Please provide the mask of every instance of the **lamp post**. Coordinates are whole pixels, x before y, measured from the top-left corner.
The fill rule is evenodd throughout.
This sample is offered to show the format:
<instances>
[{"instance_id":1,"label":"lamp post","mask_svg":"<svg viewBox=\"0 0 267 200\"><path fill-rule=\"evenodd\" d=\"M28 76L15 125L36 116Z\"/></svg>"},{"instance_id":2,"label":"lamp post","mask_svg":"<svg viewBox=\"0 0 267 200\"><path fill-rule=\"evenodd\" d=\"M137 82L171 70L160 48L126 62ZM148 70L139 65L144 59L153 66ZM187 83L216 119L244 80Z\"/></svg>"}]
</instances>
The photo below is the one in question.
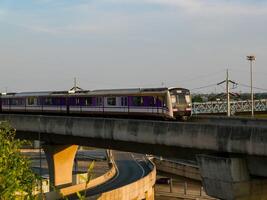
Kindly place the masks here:
<instances>
[{"instance_id":1,"label":"lamp post","mask_svg":"<svg viewBox=\"0 0 267 200\"><path fill-rule=\"evenodd\" d=\"M254 100L253 87L253 83L252 68L252 64L254 60L255 62L256 58L254 55L250 55L246 57L248 58L247 59L250 63L250 78L251 94L251 116L254 117Z\"/></svg>"}]
</instances>

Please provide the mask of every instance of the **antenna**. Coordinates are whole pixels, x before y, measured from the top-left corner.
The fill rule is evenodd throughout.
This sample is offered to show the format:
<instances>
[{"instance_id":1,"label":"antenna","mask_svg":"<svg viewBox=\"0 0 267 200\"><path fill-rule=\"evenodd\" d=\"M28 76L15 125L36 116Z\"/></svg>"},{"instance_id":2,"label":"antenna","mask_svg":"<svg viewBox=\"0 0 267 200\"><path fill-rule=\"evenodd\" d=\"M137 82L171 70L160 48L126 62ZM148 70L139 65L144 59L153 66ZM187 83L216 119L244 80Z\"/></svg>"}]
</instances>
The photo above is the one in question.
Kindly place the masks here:
<instances>
[{"instance_id":1,"label":"antenna","mask_svg":"<svg viewBox=\"0 0 267 200\"><path fill-rule=\"evenodd\" d=\"M77 88L77 81L75 76L74 79L74 88Z\"/></svg>"},{"instance_id":2,"label":"antenna","mask_svg":"<svg viewBox=\"0 0 267 200\"><path fill-rule=\"evenodd\" d=\"M78 78L74 77L74 86L67 92L71 93L75 93L77 91L82 91L83 89L77 86L77 79Z\"/></svg>"}]
</instances>

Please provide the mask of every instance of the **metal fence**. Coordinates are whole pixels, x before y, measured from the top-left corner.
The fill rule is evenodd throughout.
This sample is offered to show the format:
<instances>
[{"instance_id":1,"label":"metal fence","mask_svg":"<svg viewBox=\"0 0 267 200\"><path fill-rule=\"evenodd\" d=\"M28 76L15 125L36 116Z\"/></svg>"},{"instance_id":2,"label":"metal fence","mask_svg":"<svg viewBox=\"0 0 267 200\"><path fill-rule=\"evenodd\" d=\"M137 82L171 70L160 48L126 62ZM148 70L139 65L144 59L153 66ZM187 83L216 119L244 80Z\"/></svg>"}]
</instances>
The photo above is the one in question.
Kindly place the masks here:
<instances>
[{"instance_id":1,"label":"metal fence","mask_svg":"<svg viewBox=\"0 0 267 200\"><path fill-rule=\"evenodd\" d=\"M193 103L192 108L192 114L196 115L199 114L203 114L222 113L226 113L227 111L227 102L225 101L211 101L213 102L197 103ZM247 112L251 111L251 101L247 100L248 101L232 101L230 102L230 106L231 114L233 114L237 112ZM267 111L267 99L263 99L259 100L255 100L254 103L254 111L258 111L263 112Z\"/></svg>"}]
</instances>

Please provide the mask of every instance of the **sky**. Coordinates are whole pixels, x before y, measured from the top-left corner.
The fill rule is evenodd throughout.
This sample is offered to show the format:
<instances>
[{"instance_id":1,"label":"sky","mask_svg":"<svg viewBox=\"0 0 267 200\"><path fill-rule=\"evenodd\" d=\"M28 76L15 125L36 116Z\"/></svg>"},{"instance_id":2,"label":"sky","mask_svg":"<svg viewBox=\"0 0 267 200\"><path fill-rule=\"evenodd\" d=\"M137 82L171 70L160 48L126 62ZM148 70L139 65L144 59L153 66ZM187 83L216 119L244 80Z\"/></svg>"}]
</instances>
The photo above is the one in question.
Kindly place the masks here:
<instances>
[{"instance_id":1,"label":"sky","mask_svg":"<svg viewBox=\"0 0 267 200\"><path fill-rule=\"evenodd\" d=\"M77 77L78 85L84 89L128 88L145 87L177 86L189 88L195 93L204 92L221 92L225 90L223 86L215 85L225 79L226 69L229 69L230 79L238 83L238 87L232 90L238 92L248 91L250 70L246 55L254 54L257 60L253 65L253 83L256 92L267 92L267 0L23 0L0 0L0 92L44 91L51 90L69 90L73 85L73 78Z\"/></svg>"}]
</instances>

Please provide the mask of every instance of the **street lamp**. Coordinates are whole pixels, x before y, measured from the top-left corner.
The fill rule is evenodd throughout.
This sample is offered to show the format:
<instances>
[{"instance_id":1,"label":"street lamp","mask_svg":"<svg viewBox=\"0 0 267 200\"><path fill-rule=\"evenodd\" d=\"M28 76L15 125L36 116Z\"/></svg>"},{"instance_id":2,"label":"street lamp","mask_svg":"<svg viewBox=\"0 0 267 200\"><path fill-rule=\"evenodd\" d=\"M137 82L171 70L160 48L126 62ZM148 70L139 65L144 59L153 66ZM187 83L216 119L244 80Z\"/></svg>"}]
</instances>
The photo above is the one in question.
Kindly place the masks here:
<instances>
[{"instance_id":1,"label":"street lamp","mask_svg":"<svg viewBox=\"0 0 267 200\"><path fill-rule=\"evenodd\" d=\"M248 58L247 59L250 63L250 78L251 94L251 116L254 117L254 100L253 87L253 83L252 68L252 64L254 60L255 62L256 58L254 55L250 55L246 57Z\"/></svg>"}]
</instances>

